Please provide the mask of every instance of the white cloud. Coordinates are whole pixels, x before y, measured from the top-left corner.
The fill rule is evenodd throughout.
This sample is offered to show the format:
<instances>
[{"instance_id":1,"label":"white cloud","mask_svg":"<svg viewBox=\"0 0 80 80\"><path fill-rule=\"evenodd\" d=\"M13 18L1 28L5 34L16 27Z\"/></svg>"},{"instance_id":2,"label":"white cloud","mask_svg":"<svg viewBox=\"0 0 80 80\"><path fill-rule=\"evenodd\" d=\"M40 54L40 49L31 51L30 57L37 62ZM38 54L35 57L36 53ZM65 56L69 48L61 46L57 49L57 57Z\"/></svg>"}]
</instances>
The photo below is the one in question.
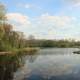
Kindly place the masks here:
<instances>
[{"instance_id":1,"label":"white cloud","mask_svg":"<svg viewBox=\"0 0 80 80\"><path fill-rule=\"evenodd\" d=\"M7 16L8 20L13 21L22 25L26 25L27 24L28 25L32 23L29 21L29 17L19 13L9 13L5 16Z\"/></svg>"},{"instance_id":2,"label":"white cloud","mask_svg":"<svg viewBox=\"0 0 80 80\"><path fill-rule=\"evenodd\" d=\"M26 35L29 30L28 28L32 27L31 26L31 22L28 16L26 16L20 13L9 13L6 15L9 22L10 23L13 25L13 29L19 31L24 32Z\"/></svg>"},{"instance_id":3,"label":"white cloud","mask_svg":"<svg viewBox=\"0 0 80 80\"><path fill-rule=\"evenodd\" d=\"M64 26L65 27L70 24L75 20L77 19L75 17L65 16L51 16L47 13L45 14L41 15L43 16L38 17L37 22L40 24L46 24L46 25L50 24L51 26L51 24L55 26L62 27Z\"/></svg>"},{"instance_id":4,"label":"white cloud","mask_svg":"<svg viewBox=\"0 0 80 80\"><path fill-rule=\"evenodd\" d=\"M80 3L80 0L62 0L65 2L76 4L76 3Z\"/></svg>"},{"instance_id":5,"label":"white cloud","mask_svg":"<svg viewBox=\"0 0 80 80\"><path fill-rule=\"evenodd\" d=\"M74 7L80 7L80 0L79 3L75 4Z\"/></svg>"},{"instance_id":6,"label":"white cloud","mask_svg":"<svg viewBox=\"0 0 80 80\"><path fill-rule=\"evenodd\" d=\"M24 7L27 8L33 8L34 6L30 4L25 4Z\"/></svg>"},{"instance_id":7,"label":"white cloud","mask_svg":"<svg viewBox=\"0 0 80 80\"><path fill-rule=\"evenodd\" d=\"M40 11L41 7L37 6L33 4L24 3L26 4L19 3L18 6L23 8L30 9L39 9Z\"/></svg>"},{"instance_id":8,"label":"white cloud","mask_svg":"<svg viewBox=\"0 0 80 80\"><path fill-rule=\"evenodd\" d=\"M38 30L44 39L44 37L48 39L50 38L51 39L57 38L55 39L67 38L71 38L69 37L73 38L75 37L74 34L76 34L76 30L77 31L80 29L77 30L76 27L77 26L78 27L80 26L75 24L77 24L76 21L77 23L77 18L76 17L64 16L52 16L47 13L45 14L40 15L42 16L37 17L36 21L35 19L35 25L37 30L38 28L37 32Z\"/></svg>"},{"instance_id":9,"label":"white cloud","mask_svg":"<svg viewBox=\"0 0 80 80\"><path fill-rule=\"evenodd\" d=\"M80 3L80 0L66 0L69 1L75 4L76 3Z\"/></svg>"},{"instance_id":10,"label":"white cloud","mask_svg":"<svg viewBox=\"0 0 80 80\"><path fill-rule=\"evenodd\" d=\"M47 12L41 15L42 16L49 16L49 13Z\"/></svg>"},{"instance_id":11,"label":"white cloud","mask_svg":"<svg viewBox=\"0 0 80 80\"><path fill-rule=\"evenodd\" d=\"M31 22L31 19L29 17L24 15L20 13L9 13L6 15L9 21L12 21L15 28L16 29L23 32L28 35L31 34L36 35L34 36L38 36L36 37L40 39L42 38L51 39L57 38L55 39L68 38L72 38L76 37L79 33L75 33L79 31L79 29L76 29L80 26L76 23L77 21L78 20L74 17L66 16L52 16L47 13L43 14L40 16L36 18L33 18ZM77 28L75 27L76 25L77 27ZM76 36L73 35L77 34L76 35Z\"/></svg>"},{"instance_id":12,"label":"white cloud","mask_svg":"<svg viewBox=\"0 0 80 80\"><path fill-rule=\"evenodd\" d=\"M80 7L80 0L64 0L64 2L66 2L71 5L71 8L78 7Z\"/></svg>"},{"instance_id":13,"label":"white cloud","mask_svg":"<svg viewBox=\"0 0 80 80\"><path fill-rule=\"evenodd\" d=\"M34 7L34 5L30 4L23 4L21 3L17 5L20 5L18 6L29 9Z\"/></svg>"}]
</instances>

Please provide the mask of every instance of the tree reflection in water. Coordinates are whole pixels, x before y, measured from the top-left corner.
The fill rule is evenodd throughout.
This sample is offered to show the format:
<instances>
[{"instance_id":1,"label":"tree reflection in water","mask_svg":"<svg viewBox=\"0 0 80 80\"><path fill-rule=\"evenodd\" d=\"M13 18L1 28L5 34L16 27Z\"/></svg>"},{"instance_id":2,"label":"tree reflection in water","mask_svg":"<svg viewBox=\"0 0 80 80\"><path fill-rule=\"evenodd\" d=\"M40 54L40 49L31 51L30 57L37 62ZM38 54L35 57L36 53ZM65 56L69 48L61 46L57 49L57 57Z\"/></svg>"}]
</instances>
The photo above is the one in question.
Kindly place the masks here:
<instances>
[{"instance_id":1,"label":"tree reflection in water","mask_svg":"<svg viewBox=\"0 0 80 80\"><path fill-rule=\"evenodd\" d=\"M38 55L36 54L32 55L27 55L26 58L30 63L33 63L36 59Z\"/></svg>"},{"instance_id":2,"label":"tree reflection in water","mask_svg":"<svg viewBox=\"0 0 80 80\"><path fill-rule=\"evenodd\" d=\"M35 55L37 53L29 55L28 56L26 55L26 56L9 56L9 55L5 56L4 55L0 56L0 80L13 80L13 77L14 77L14 72L16 72L18 68L22 67L24 65L26 60L25 59L29 60L29 62L34 62L35 59L36 59L37 56L32 56ZM27 56L27 57L26 56Z\"/></svg>"},{"instance_id":3,"label":"tree reflection in water","mask_svg":"<svg viewBox=\"0 0 80 80\"><path fill-rule=\"evenodd\" d=\"M14 79L12 80L23 80L24 78L25 77L30 75L28 73L32 70L28 69L28 64L27 66L26 62L30 63L34 63L37 58L39 54L40 53L34 53L36 54L25 55L27 56L23 57L23 60L25 64L23 67L19 68L18 69L15 74L14 77Z\"/></svg>"}]
</instances>

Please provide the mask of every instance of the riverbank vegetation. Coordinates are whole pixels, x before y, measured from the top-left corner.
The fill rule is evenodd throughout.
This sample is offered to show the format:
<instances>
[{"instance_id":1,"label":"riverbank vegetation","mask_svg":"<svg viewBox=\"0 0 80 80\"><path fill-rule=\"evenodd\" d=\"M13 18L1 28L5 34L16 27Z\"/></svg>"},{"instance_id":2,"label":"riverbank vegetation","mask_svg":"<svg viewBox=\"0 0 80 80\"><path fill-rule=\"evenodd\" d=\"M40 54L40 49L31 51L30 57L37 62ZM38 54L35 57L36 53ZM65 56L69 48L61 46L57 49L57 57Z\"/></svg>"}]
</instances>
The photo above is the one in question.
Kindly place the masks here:
<instances>
[{"instance_id":1,"label":"riverbank vegetation","mask_svg":"<svg viewBox=\"0 0 80 80\"><path fill-rule=\"evenodd\" d=\"M26 46L34 47L47 48L79 48L80 46L80 41L70 40L65 40L67 39L63 40L50 40L43 39L39 40L27 40L26 42Z\"/></svg>"},{"instance_id":2,"label":"riverbank vegetation","mask_svg":"<svg viewBox=\"0 0 80 80\"><path fill-rule=\"evenodd\" d=\"M32 48L28 48L24 49L26 46L25 41L26 43L25 34L24 36L23 32L15 31L13 30L13 26L9 23L6 17L6 10L4 5L2 4L0 4L0 52L3 52L10 51L8 52L13 51L11 52L15 51L19 51L23 50L21 51L25 50L27 53L29 50L29 53L31 49L31 51L35 51L38 49L36 48L37 49Z\"/></svg>"}]
</instances>

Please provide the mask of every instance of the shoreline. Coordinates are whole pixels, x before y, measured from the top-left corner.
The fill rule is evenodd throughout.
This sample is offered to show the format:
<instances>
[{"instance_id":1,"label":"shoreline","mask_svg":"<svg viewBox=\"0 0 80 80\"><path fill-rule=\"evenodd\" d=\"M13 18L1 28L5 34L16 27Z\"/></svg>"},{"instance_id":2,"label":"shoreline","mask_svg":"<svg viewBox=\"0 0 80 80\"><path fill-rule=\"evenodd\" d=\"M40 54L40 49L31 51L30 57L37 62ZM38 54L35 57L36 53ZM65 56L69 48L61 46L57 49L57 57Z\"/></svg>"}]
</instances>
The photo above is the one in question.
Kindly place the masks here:
<instances>
[{"instance_id":1,"label":"shoreline","mask_svg":"<svg viewBox=\"0 0 80 80\"><path fill-rule=\"evenodd\" d=\"M16 55L20 53L24 54L25 52L25 54L30 53L36 52L40 49L38 48L23 48L21 49L17 49L10 51L4 51L0 52L0 56L1 56L5 55L3 56L8 55Z\"/></svg>"}]
</instances>

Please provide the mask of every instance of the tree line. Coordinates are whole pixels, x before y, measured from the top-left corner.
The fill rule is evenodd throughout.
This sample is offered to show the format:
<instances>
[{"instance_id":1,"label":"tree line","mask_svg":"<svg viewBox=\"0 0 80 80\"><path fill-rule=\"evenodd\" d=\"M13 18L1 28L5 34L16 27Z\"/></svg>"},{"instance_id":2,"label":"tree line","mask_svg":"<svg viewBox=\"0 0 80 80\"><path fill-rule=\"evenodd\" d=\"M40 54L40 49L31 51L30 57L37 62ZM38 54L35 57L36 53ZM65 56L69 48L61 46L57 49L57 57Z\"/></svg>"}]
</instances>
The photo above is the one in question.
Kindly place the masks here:
<instances>
[{"instance_id":1,"label":"tree line","mask_svg":"<svg viewBox=\"0 0 80 80\"><path fill-rule=\"evenodd\" d=\"M68 40L45 40L47 39L38 40L34 39L36 40L27 40L26 42L26 46L35 47L48 48L52 48L50 47L57 48L79 48L80 46L80 41L78 41L70 40L72 41Z\"/></svg>"},{"instance_id":2,"label":"tree line","mask_svg":"<svg viewBox=\"0 0 80 80\"><path fill-rule=\"evenodd\" d=\"M6 16L6 10L4 5L0 3L0 51L4 51L13 49L18 48L23 48L25 46L25 42L24 44L25 40L23 32L15 31L14 32L13 27L10 23L9 24L7 19Z\"/></svg>"}]
</instances>

